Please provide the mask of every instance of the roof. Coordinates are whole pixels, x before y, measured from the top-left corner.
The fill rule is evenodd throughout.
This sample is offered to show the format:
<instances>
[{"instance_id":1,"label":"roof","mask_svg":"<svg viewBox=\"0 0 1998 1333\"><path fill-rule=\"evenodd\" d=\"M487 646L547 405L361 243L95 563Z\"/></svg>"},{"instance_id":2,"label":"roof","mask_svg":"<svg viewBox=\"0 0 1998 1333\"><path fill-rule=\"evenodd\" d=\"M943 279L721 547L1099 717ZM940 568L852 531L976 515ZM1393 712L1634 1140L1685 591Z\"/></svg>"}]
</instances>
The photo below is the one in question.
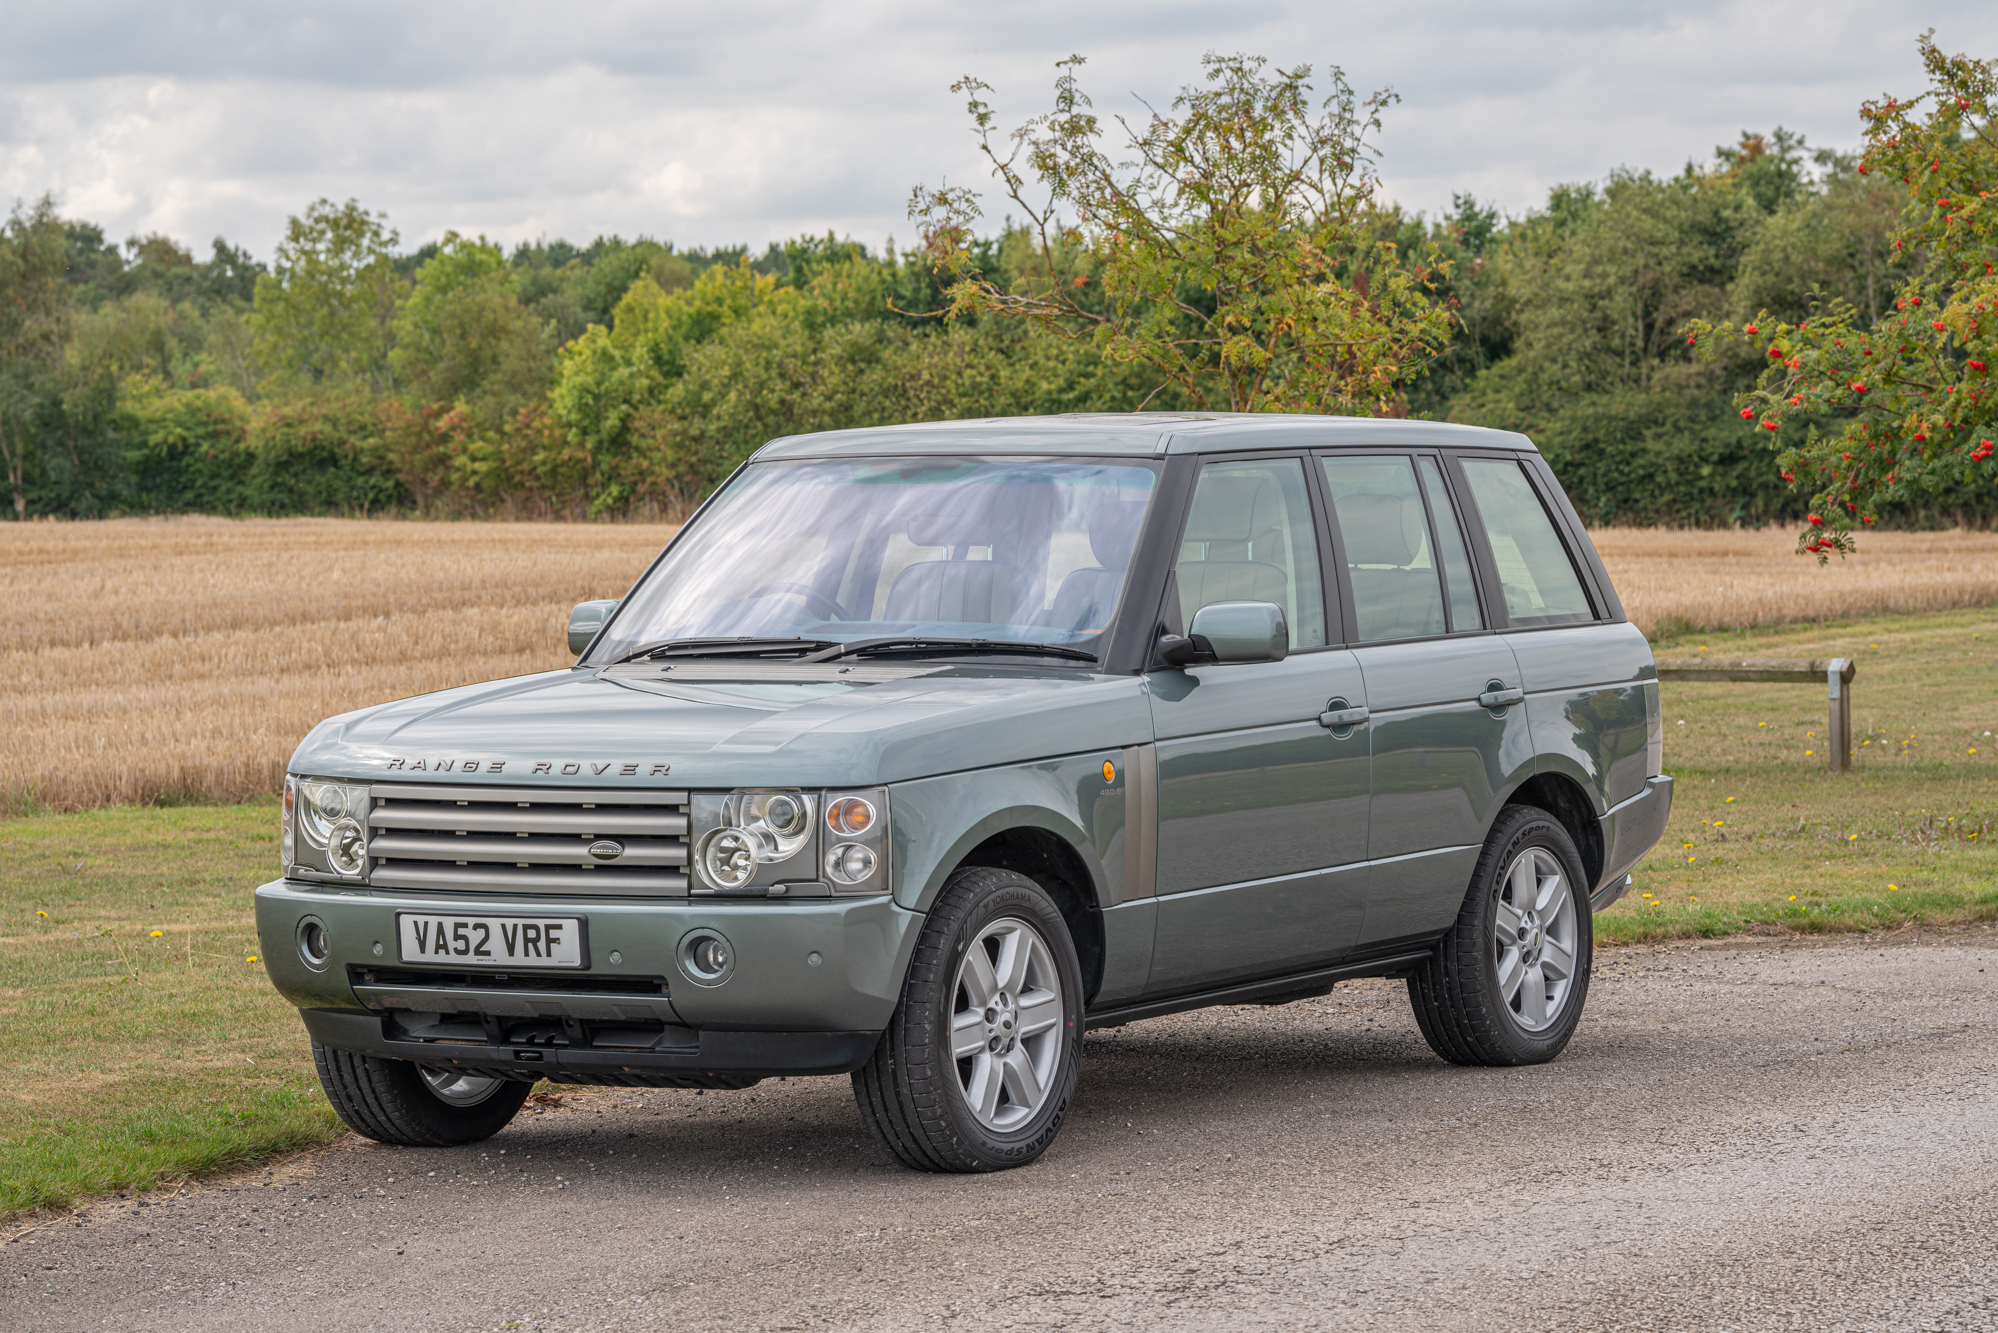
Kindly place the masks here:
<instances>
[{"instance_id":1,"label":"roof","mask_svg":"<svg viewBox=\"0 0 1998 1333\"><path fill-rule=\"evenodd\" d=\"M754 455L758 460L925 454L1058 454L1148 456L1297 447L1483 447L1535 452L1535 445L1523 434L1449 423L1396 419L1253 413L1165 413L1161 412L989 418L862 428L783 437L768 443Z\"/></svg>"}]
</instances>

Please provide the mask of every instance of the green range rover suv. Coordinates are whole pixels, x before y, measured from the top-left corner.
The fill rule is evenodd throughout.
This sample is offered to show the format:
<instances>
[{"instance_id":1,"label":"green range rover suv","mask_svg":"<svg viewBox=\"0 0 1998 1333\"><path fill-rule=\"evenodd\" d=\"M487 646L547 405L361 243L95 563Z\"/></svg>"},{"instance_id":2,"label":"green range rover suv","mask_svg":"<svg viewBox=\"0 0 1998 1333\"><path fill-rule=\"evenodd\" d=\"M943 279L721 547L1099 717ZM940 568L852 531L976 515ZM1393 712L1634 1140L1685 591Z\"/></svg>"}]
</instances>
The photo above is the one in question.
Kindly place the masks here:
<instances>
[{"instance_id":1,"label":"green range rover suv","mask_svg":"<svg viewBox=\"0 0 1998 1333\"><path fill-rule=\"evenodd\" d=\"M1590 982L1593 913L1619 897L1670 808L1654 662L1554 477L1524 436L1430 423L1294 416L1148 414L975 421L814 434L769 443L702 506L622 600L577 606L568 629L574 667L389 703L326 720L296 750L284 793L281 878L256 891L259 929L271 980L301 1012L328 1098L354 1130L387 1143L449 1145L489 1137L513 1117L534 1081L735 1089L775 1075L851 1075L861 1116L887 1152L916 1169L976 1172L1031 1162L1058 1134L1075 1094L1082 1032L1196 1007L1321 996L1341 977L1405 977L1418 1025L1438 1055L1460 1065L1512 1065L1552 1059L1576 1030Z\"/></svg>"}]
</instances>

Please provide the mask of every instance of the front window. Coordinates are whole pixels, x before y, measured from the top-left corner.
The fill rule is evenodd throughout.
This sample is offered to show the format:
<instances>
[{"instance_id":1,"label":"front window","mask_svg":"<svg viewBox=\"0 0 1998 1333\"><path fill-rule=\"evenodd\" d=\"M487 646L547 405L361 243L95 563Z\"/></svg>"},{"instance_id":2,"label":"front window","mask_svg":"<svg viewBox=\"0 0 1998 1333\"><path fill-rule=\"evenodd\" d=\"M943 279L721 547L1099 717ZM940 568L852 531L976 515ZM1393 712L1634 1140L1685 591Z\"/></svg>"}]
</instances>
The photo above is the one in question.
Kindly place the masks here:
<instances>
[{"instance_id":1,"label":"front window","mask_svg":"<svg viewBox=\"0 0 1998 1333\"><path fill-rule=\"evenodd\" d=\"M798 640L838 646L875 641L979 640L1065 648L1073 661L1107 631L1124 589L1129 560L1158 477L1152 465L1071 460L937 458L756 464L730 483L626 601L591 657L600 664L650 650L700 652L713 639Z\"/></svg>"}]
</instances>

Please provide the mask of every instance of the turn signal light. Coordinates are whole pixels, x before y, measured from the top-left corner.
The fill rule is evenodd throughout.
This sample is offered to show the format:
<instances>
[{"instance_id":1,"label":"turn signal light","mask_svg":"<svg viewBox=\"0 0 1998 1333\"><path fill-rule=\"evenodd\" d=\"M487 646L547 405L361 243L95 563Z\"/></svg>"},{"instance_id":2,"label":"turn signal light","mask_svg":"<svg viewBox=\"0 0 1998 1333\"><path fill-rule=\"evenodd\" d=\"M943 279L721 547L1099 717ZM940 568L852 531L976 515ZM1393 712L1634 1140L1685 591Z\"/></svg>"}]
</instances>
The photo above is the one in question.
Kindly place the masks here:
<instances>
[{"instance_id":1,"label":"turn signal light","mask_svg":"<svg viewBox=\"0 0 1998 1333\"><path fill-rule=\"evenodd\" d=\"M871 803L859 797L846 797L831 802L826 809L826 823L834 833L844 836L852 836L864 833L874 826L876 813Z\"/></svg>"}]
</instances>

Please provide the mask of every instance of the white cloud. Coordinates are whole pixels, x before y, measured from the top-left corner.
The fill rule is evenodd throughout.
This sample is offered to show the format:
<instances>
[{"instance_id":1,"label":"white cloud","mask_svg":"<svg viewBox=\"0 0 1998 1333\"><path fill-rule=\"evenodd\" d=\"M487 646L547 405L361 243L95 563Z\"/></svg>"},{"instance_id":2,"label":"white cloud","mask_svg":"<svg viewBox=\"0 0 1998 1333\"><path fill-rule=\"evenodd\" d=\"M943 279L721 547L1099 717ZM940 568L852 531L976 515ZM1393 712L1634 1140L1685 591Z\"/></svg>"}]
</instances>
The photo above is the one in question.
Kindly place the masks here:
<instances>
[{"instance_id":1,"label":"white cloud","mask_svg":"<svg viewBox=\"0 0 1998 1333\"><path fill-rule=\"evenodd\" d=\"M1337 61L1362 90L1392 83L1404 98L1388 115L1383 171L1393 197L1434 214L1465 190L1517 212L1535 205L1554 182L1599 178L1616 165L1671 171L1742 131L1782 123L1824 145L1854 144L1861 98L1922 86L1913 37L1931 25L1944 48L1998 56L1998 11L1972 0L1935 0L1883 32L1878 9L1849 0L1685 0L1669 8L1550 0L1510 6L1441 0L1419 8L1376 0L1243 6L1184 0L1031 0L1010 6L745 0L737 5L492 3L241 5L111 1L53 6L14 2L0 50L0 193L26 199L54 189L67 212L99 222L112 237L160 229L202 248L218 233L267 255L287 217L317 197L354 198L389 213L409 245L453 228L508 239L643 232L689 244L753 244L828 228L873 242L912 231L901 210L914 183L985 180L951 79L969 71L994 84L1005 124L1046 107L1056 58L1081 50L1099 111L1136 110L1131 94L1167 102L1208 50L1260 52L1281 63Z\"/></svg>"}]
</instances>

